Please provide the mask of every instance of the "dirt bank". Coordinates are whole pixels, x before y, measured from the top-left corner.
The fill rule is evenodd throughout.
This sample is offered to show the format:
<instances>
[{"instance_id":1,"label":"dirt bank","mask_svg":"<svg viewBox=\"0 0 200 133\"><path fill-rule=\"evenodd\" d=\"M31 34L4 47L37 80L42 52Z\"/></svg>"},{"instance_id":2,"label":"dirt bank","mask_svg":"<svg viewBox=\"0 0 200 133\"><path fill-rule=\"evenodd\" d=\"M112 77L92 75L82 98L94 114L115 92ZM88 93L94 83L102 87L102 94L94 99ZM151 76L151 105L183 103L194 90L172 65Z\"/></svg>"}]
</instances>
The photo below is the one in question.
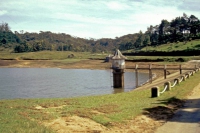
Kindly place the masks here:
<instances>
[{"instance_id":1,"label":"dirt bank","mask_svg":"<svg viewBox=\"0 0 200 133\"><path fill-rule=\"evenodd\" d=\"M14 67L21 68L54 68L73 69L110 69L111 65L111 63L109 62L104 62L104 60L86 60L70 61L54 60L0 60L0 67L3 68L10 68ZM126 61L126 68L135 68L135 66L137 63L139 67L148 68L150 63L152 66L152 68L164 68L165 63L151 62L136 62ZM157 78L159 77L163 77L164 75L163 70L153 70L152 73L156 74ZM182 63L182 67L191 68L189 67L194 67L195 64L197 64L197 62L190 62L188 63ZM179 68L179 64L175 63L168 63L167 68L174 67L175 67ZM178 71L176 70L177 71L171 70L166 72L169 75L174 73ZM148 74L148 70L139 70L139 72L147 72ZM133 71L136 69L126 69L126 71Z\"/></svg>"}]
</instances>

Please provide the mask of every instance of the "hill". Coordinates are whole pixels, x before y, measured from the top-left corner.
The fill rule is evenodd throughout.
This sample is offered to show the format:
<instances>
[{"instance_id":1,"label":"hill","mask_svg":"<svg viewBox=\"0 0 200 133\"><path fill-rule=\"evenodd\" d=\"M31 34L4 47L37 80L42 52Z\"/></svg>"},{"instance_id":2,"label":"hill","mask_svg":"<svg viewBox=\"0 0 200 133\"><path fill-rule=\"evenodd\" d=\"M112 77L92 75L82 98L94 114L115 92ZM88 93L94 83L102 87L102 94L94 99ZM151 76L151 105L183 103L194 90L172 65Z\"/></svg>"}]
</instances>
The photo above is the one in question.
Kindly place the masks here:
<instances>
[{"instance_id":1,"label":"hill","mask_svg":"<svg viewBox=\"0 0 200 133\"><path fill-rule=\"evenodd\" d=\"M72 36L68 34L64 33L53 33L50 31L41 31L38 33L31 33L22 31L18 32L16 31L13 33L7 23L2 23L0 26L0 46L2 51L4 48L8 48L14 52L33 52L46 50L55 51L65 51L88 52L101 52L114 51L115 49L119 49L122 51L132 50L133 51L144 49L149 50L146 48L150 46L153 48L163 44L169 44L182 42L184 43L196 39L200 39L200 20L196 16L192 15L189 16L184 13L182 17L177 17L170 22L164 19L162 20L160 24L154 26L150 25L145 32L139 31L139 33L130 34L114 38L116 39L107 38L97 39L91 38L89 39ZM175 47L171 47L172 49Z\"/></svg>"},{"instance_id":2,"label":"hill","mask_svg":"<svg viewBox=\"0 0 200 133\"><path fill-rule=\"evenodd\" d=\"M170 43L160 45L152 46L148 46L144 47L140 50L130 50L124 51L124 54L127 55L132 55L155 56L195 56L200 54L200 39L195 39L197 40L186 41L182 42Z\"/></svg>"}]
</instances>

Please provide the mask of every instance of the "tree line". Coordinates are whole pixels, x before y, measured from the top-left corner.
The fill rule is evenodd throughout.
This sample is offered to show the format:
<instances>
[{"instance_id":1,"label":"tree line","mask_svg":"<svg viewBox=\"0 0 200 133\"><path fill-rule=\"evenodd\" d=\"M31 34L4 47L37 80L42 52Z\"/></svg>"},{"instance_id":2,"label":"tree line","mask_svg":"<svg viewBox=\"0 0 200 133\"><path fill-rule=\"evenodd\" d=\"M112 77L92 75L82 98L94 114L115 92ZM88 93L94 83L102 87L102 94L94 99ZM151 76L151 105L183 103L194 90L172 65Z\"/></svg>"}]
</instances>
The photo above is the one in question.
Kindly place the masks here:
<instances>
[{"instance_id":1,"label":"tree line","mask_svg":"<svg viewBox=\"0 0 200 133\"><path fill-rule=\"evenodd\" d=\"M170 42L184 41L188 41L194 39L199 39L200 37L200 21L197 17L193 15L189 16L184 13L183 12L183 16L179 17L177 17L170 22L169 22L166 20L162 20L160 24L155 26L152 26L148 27L146 33L150 35L151 41L151 45L155 45L164 44Z\"/></svg>"},{"instance_id":2,"label":"tree line","mask_svg":"<svg viewBox=\"0 0 200 133\"><path fill-rule=\"evenodd\" d=\"M10 29L9 25L6 23L2 23L0 26L0 46L7 48L13 48L13 52L33 52L45 50L68 51L91 52L103 52L112 51L116 49L124 50L128 50L132 49L137 50L147 46L154 46L169 43L180 41L188 41L194 39L200 39L200 20L196 16L192 15L188 16L184 12L182 17L177 17L169 22L169 21L163 19L160 24L154 26L150 25L144 33L141 30L137 33L125 35L120 37L116 37L115 39L106 38L98 39L91 38L89 39L72 36L68 34L62 33L53 33L49 31L41 31L38 33L33 33L25 32L22 30L19 32L15 31L14 34Z\"/></svg>"},{"instance_id":3,"label":"tree line","mask_svg":"<svg viewBox=\"0 0 200 133\"><path fill-rule=\"evenodd\" d=\"M6 47L7 48L12 47L12 44L15 44L20 43L20 40L18 36L11 31L9 26L8 23L2 23L0 26L0 46Z\"/></svg>"},{"instance_id":4,"label":"tree line","mask_svg":"<svg viewBox=\"0 0 200 133\"><path fill-rule=\"evenodd\" d=\"M200 39L200 21L197 17L193 15L189 16L184 13L183 12L183 16L179 17L177 17L171 21L170 22L164 19L162 20L160 24L154 26L150 25L151 26L147 27L147 31L144 33L141 31L137 34L132 35L134 39L133 40L129 38L125 43L121 43L119 47L119 49L123 50L136 49L134 50L140 49L147 46L155 46L168 43L188 41L196 39Z\"/></svg>"}]
</instances>

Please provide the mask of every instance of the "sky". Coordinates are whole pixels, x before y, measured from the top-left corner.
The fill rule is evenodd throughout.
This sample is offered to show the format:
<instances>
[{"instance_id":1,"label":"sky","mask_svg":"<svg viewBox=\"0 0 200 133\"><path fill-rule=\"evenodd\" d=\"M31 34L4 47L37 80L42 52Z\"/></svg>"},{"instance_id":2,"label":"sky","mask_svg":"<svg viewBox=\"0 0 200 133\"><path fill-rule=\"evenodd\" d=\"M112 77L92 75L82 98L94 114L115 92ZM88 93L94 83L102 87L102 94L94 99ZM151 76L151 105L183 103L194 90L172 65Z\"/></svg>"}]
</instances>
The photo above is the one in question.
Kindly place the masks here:
<instances>
[{"instance_id":1,"label":"sky","mask_svg":"<svg viewBox=\"0 0 200 133\"><path fill-rule=\"evenodd\" d=\"M154 26L160 24L161 20L165 19L169 21L177 17L182 16L184 12L189 16L194 15L200 19L200 0L0 0L0 23L8 23L12 31L16 31L20 32L22 30L25 32L31 32L50 31L54 33L65 33L75 37L100 39L101 38L114 38L119 37L124 35L137 33L140 31L145 32L150 25Z\"/></svg>"}]
</instances>

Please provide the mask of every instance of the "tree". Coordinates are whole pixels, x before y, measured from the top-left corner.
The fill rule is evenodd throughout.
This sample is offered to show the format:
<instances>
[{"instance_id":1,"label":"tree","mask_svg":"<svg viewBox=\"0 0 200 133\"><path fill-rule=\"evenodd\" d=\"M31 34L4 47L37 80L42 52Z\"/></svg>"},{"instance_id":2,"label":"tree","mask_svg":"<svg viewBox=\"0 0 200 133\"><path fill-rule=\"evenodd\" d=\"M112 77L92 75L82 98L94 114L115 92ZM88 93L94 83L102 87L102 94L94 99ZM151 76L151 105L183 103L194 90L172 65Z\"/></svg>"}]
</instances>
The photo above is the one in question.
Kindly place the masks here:
<instances>
[{"instance_id":1,"label":"tree","mask_svg":"<svg viewBox=\"0 0 200 133\"><path fill-rule=\"evenodd\" d=\"M157 25L153 27L152 28L152 34L150 36L150 40L152 45L155 45L159 44L158 40L159 36L158 31L158 25Z\"/></svg>"},{"instance_id":2,"label":"tree","mask_svg":"<svg viewBox=\"0 0 200 133\"><path fill-rule=\"evenodd\" d=\"M73 44L69 44L69 48L68 46L69 51L72 51L73 49Z\"/></svg>"},{"instance_id":3,"label":"tree","mask_svg":"<svg viewBox=\"0 0 200 133\"><path fill-rule=\"evenodd\" d=\"M168 26L169 26L169 22L166 20L162 20L160 25L159 26L159 35L164 35Z\"/></svg>"},{"instance_id":4,"label":"tree","mask_svg":"<svg viewBox=\"0 0 200 133\"><path fill-rule=\"evenodd\" d=\"M29 52L28 49L29 49L27 43L25 42L22 43L15 46L14 51L19 53L22 52Z\"/></svg>"},{"instance_id":5,"label":"tree","mask_svg":"<svg viewBox=\"0 0 200 133\"><path fill-rule=\"evenodd\" d=\"M3 32L9 32L10 31L10 27L9 27L8 23L6 23L2 22L0 26L0 31Z\"/></svg>"},{"instance_id":6,"label":"tree","mask_svg":"<svg viewBox=\"0 0 200 133\"><path fill-rule=\"evenodd\" d=\"M7 42L5 38L4 37L1 41L2 44L6 44Z\"/></svg>"},{"instance_id":7,"label":"tree","mask_svg":"<svg viewBox=\"0 0 200 133\"><path fill-rule=\"evenodd\" d=\"M199 20L196 16L192 15L189 17L189 18L190 32L191 36L196 36L197 32L199 28Z\"/></svg>"},{"instance_id":8,"label":"tree","mask_svg":"<svg viewBox=\"0 0 200 133\"><path fill-rule=\"evenodd\" d=\"M137 40L136 41L134 45L136 45L134 46L138 48L143 46L144 37L144 33L143 35L142 31L139 31L139 35Z\"/></svg>"},{"instance_id":9,"label":"tree","mask_svg":"<svg viewBox=\"0 0 200 133\"><path fill-rule=\"evenodd\" d=\"M143 45L146 46L147 46L151 44L150 37L148 34L146 35L145 36L145 40L144 38Z\"/></svg>"},{"instance_id":10,"label":"tree","mask_svg":"<svg viewBox=\"0 0 200 133\"><path fill-rule=\"evenodd\" d=\"M167 40L167 36L166 33L168 32L169 22L166 20L162 20L161 23L158 28L159 38L158 37L159 43L160 44L165 43L169 40Z\"/></svg>"}]
</instances>

